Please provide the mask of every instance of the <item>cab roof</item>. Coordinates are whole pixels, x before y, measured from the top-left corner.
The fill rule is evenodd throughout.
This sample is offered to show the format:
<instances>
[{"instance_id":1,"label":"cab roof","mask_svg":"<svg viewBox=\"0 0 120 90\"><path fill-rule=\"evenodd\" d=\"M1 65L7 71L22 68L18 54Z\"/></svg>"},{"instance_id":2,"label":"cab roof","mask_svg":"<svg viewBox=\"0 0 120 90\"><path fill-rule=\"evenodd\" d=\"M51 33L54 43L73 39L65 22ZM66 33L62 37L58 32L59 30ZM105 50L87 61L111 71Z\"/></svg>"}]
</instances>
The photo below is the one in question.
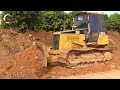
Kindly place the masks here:
<instances>
[{"instance_id":1,"label":"cab roof","mask_svg":"<svg viewBox=\"0 0 120 90\"><path fill-rule=\"evenodd\" d=\"M52 34L59 34L69 32L80 31L85 30L83 29L80 29L76 30L71 30L61 31L55 32Z\"/></svg>"},{"instance_id":2,"label":"cab roof","mask_svg":"<svg viewBox=\"0 0 120 90\"><path fill-rule=\"evenodd\" d=\"M76 14L75 13L75 17L76 15L87 14L94 14L105 15L104 13L98 12L80 12Z\"/></svg>"}]
</instances>

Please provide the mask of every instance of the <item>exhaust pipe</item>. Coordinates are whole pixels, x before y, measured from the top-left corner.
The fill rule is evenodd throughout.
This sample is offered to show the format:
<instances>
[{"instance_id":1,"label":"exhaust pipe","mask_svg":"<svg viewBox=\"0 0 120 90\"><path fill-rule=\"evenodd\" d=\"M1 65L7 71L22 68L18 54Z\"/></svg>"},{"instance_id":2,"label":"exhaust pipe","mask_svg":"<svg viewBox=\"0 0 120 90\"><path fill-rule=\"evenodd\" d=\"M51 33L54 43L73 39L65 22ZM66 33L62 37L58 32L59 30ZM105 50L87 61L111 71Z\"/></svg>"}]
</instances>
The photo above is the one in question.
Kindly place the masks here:
<instances>
[{"instance_id":1,"label":"exhaust pipe","mask_svg":"<svg viewBox=\"0 0 120 90\"><path fill-rule=\"evenodd\" d=\"M65 32L66 29L66 23L64 19L63 26Z\"/></svg>"}]
</instances>

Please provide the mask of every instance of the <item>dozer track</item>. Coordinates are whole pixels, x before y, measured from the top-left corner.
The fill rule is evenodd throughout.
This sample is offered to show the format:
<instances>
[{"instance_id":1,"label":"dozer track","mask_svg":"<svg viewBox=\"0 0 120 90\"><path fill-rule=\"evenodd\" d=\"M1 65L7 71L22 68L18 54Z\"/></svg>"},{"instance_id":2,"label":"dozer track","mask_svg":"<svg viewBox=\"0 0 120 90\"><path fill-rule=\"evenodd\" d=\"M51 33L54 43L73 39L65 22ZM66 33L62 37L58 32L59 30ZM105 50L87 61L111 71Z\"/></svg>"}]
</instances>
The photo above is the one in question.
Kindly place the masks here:
<instances>
[{"instance_id":1,"label":"dozer track","mask_svg":"<svg viewBox=\"0 0 120 90\"><path fill-rule=\"evenodd\" d=\"M69 67L74 67L79 65L90 64L96 62L101 62L110 61L112 59L111 52L113 52L109 49L107 49L103 48L105 49L101 48L89 48L85 49L79 49L81 50L73 49L68 51L67 50L65 55L65 51L64 54L65 56L66 54L66 66Z\"/></svg>"}]
</instances>

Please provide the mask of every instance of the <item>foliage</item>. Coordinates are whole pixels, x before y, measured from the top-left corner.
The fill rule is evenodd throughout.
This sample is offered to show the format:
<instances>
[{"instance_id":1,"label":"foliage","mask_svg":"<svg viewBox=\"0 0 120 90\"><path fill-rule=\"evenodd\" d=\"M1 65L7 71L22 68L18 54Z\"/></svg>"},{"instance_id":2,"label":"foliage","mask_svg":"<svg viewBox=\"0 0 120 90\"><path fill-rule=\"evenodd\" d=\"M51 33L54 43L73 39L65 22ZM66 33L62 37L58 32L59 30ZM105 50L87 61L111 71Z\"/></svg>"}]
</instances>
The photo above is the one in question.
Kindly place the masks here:
<instances>
[{"instance_id":1,"label":"foliage","mask_svg":"<svg viewBox=\"0 0 120 90\"><path fill-rule=\"evenodd\" d=\"M64 15L64 11L43 11L42 13L42 17L39 17L43 19L41 20L42 26L41 24L40 29L44 29L49 31L50 30L56 31L61 30L63 30L63 25Z\"/></svg>"},{"instance_id":2,"label":"foliage","mask_svg":"<svg viewBox=\"0 0 120 90\"><path fill-rule=\"evenodd\" d=\"M38 18L39 12L37 11L4 11L2 14L2 18L3 18L3 17L4 15L9 13L10 14L12 15L12 19L13 19L11 23L10 24L6 24L3 20L3 19L2 20L2 23L1 23L4 28L9 28L20 29L22 31L29 29L36 30L34 29L38 29L38 25L39 21Z\"/></svg>"},{"instance_id":3,"label":"foliage","mask_svg":"<svg viewBox=\"0 0 120 90\"><path fill-rule=\"evenodd\" d=\"M64 24L64 20L66 24L66 29L71 29L72 24L73 22L73 18L74 14L78 13L80 11L73 11L69 13L65 13L64 11L3 11L2 14L1 19L2 17L2 22L1 27L5 28L9 28L18 29L21 31L32 30L40 30L55 31L63 30ZM6 14L11 14L13 19L11 23L10 24L6 24L3 20L3 16Z\"/></svg>"},{"instance_id":4,"label":"foliage","mask_svg":"<svg viewBox=\"0 0 120 90\"><path fill-rule=\"evenodd\" d=\"M108 19L106 21L107 28L109 29L118 30L116 31L120 32L120 14L115 13L111 15L110 15Z\"/></svg>"}]
</instances>

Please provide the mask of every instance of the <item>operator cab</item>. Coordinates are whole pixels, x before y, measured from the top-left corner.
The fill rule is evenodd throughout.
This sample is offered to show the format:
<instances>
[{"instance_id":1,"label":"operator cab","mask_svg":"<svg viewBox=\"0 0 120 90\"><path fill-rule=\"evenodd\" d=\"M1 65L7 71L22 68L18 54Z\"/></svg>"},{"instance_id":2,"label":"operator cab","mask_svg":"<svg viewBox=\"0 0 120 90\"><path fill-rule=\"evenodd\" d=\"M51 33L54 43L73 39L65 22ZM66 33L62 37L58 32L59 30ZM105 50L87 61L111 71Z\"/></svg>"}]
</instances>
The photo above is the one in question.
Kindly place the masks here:
<instances>
[{"instance_id":1,"label":"operator cab","mask_svg":"<svg viewBox=\"0 0 120 90\"><path fill-rule=\"evenodd\" d=\"M81 12L77 14L74 16L74 22L73 26L77 26L73 28L75 30L84 29L86 36L86 40L88 40L88 42L97 42L99 34L107 34L106 29L105 21L106 15L102 14L92 13L85 12Z\"/></svg>"}]
</instances>

